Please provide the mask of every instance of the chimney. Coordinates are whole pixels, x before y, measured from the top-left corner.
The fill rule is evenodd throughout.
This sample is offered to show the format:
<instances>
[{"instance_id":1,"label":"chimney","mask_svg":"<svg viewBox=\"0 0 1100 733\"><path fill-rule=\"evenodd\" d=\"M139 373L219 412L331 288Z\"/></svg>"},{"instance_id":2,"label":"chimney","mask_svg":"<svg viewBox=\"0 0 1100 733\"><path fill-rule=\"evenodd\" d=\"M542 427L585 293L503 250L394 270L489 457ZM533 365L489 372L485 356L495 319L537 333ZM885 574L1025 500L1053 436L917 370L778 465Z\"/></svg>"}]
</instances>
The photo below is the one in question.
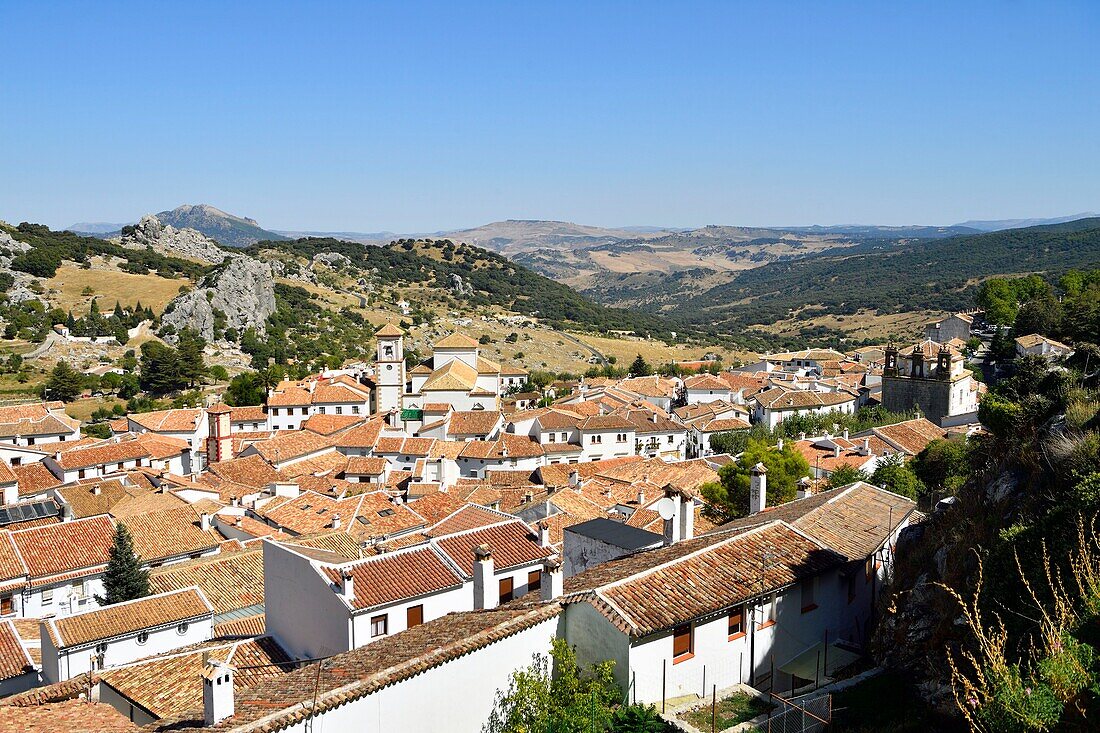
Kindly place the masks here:
<instances>
[{"instance_id":1,"label":"chimney","mask_svg":"<svg viewBox=\"0 0 1100 733\"><path fill-rule=\"evenodd\" d=\"M204 726L213 726L234 715L234 668L225 662L209 658L208 654L204 654L204 665L202 673L203 683Z\"/></svg>"},{"instance_id":2,"label":"chimney","mask_svg":"<svg viewBox=\"0 0 1100 733\"><path fill-rule=\"evenodd\" d=\"M474 548L473 584L474 598L474 610L496 608L498 601L498 596L494 591L494 562L491 550L488 545L483 544Z\"/></svg>"},{"instance_id":3,"label":"chimney","mask_svg":"<svg viewBox=\"0 0 1100 733\"><path fill-rule=\"evenodd\" d=\"M541 547L547 548L551 546L549 523L544 520L537 523L539 543Z\"/></svg>"},{"instance_id":4,"label":"chimney","mask_svg":"<svg viewBox=\"0 0 1100 733\"><path fill-rule=\"evenodd\" d=\"M62 504L61 509L62 521L67 522L72 521L73 517L73 513L71 505L67 502Z\"/></svg>"},{"instance_id":5,"label":"chimney","mask_svg":"<svg viewBox=\"0 0 1100 733\"><path fill-rule=\"evenodd\" d=\"M572 469L569 474L569 483L570 487L575 489L579 487L580 481L579 471Z\"/></svg>"},{"instance_id":6,"label":"chimney","mask_svg":"<svg viewBox=\"0 0 1100 733\"><path fill-rule=\"evenodd\" d=\"M211 524L210 521L210 515L204 512L200 514L200 527L203 532L209 532Z\"/></svg>"},{"instance_id":7,"label":"chimney","mask_svg":"<svg viewBox=\"0 0 1100 733\"><path fill-rule=\"evenodd\" d=\"M239 506L239 498L235 496L231 498L231 506L235 508Z\"/></svg>"},{"instance_id":8,"label":"chimney","mask_svg":"<svg viewBox=\"0 0 1100 733\"><path fill-rule=\"evenodd\" d=\"M680 495L680 511L679 518L681 539L686 540L692 539L694 535L694 523L695 509L693 499L685 494Z\"/></svg>"},{"instance_id":9,"label":"chimney","mask_svg":"<svg viewBox=\"0 0 1100 733\"><path fill-rule=\"evenodd\" d=\"M767 495L766 476L767 470L763 463L758 463L750 469L750 499L749 514L755 514L761 512L767 506Z\"/></svg>"},{"instance_id":10,"label":"chimney","mask_svg":"<svg viewBox=\"0 0 1100 733\"><path fill-rule=\"evenodd\" d=\"M99 483L97 483L93 485L92 490L92 494L96 496L100 495L101 493L101 487Z\"/></svg>"},{"instance_id":11,"label":"chimney","mask_svg":"<svg viewBox=\"0 0 1100 733\"><path fill-rule=\"evenodd\" d=\"M812 481L809 476L805 476L798 481L798 488L796 494L796 499L804 499L812 496Z\"/></svg>"},{"instance_id":12,"label":"chimney","mask_svg":"<svg viewBox=\"0 0 1100 733\"><path fill-rule=\"evenodd\" d=\"M355 596L354 589L354 581L352 573L349 569L342 569L340 572L340 579L338 591L340 595L350 602L354 600Z\"/></svg>"},{"instance_id":13,"label":"chimney","mask_svg":"<svg viewBox=\"0 0 1100 733\"><path fill-rule=\"evenodd\" d=\"M392 496L392 501L395 505L399 506L403 505L404 501L403 495L399 493Z\"/></svg>"},{"instance_id":14,"label":"chimney","mask_svg":"<svg viewBox=\"0 0 1100 733\"><path fill-rule=\"evenodd\" d=\"M869 438L864 438L862 442L861 450L861 454L868 457L871 453L870 448L870 442Z\"/></svg>"},{"instance_id":15,"label":"chimney","mask_svg":"<svg viewBox=\"0 0 1100 733\"><path fill-rule=\"evenodd\" d=\"M561 562L556 557L551 557L544 560L543 571L543 576L541 581L540 594L541 599L545 601L553 600L560 597L563 593L564 587L564 575Z\"/></svg>"},{"instance_id":16,"label":"chimney","mask_svg":"<svg viewBox=\"0 0 1100 733\"><path fill-rule=\"evenodd\" d=\"M803 431L798 434L798 437L799 441L804 441L808 435Z\"/></svg>"},{"instance_id":17,"label":"chimney","mask_svg":"<svg viewBox=\"0 0 1100 733\"><path fill-rule=\"evenodd\" d=\"M651 422L654 424L658 423L657 422L657 415L655 412L651 414Z\"/></svg>"},{"instance_id":18,"label":"chimney","mask_svg":"<svg viewBox=\"0 0 1100 733\"><path fill-rule=\"evenodd\" d=\"M784 447L784 440L781 436L777 441L777 448L779 451L783 451Z\"/></svg>"},{"instance_id":19,"label":"chimney","mask_svg":"<svg viewBox=\"0 0 1100 733\"><path fill-rule=\"evenodd\" d=\"M640 488L637 493L637 502L639 506L644 506L646 498L644 489Z\"/></svg>"},{"instance_id":20,"label":"chimney","mask_svg":"<svg viewBox=\"0 0 1100 733\"><path fill-rule=\"evenodd\" d=\"M678 495L666 489L666 498L670 499L673 503L673 517L664 521L663 532L666 545L673 545L680 541L682 537L681 506Z\"/></svg>"},{"instance_id":21,"label":"chimney","mask_svg":"<svg viewBox=\"0 0 1100 733\"><path fill-rule=\"evenodd\" d=\"M237 516L234 522L235 526L237 527L241 527L243 523L242 520L242 516Z\"/></svg>"},{"instance_id":22,"label":"chimney","mask_svg":"<svg viewBox=\"0 0 1100 733\"><path fill-rule=\"evenodd\" d=\"M834 444L833 449L834 458L839 458L841 455L841 447L838 445Z\"/></svg>"},{"instance_id":23,"label":"chimney","mask_svg":"<svg viewBox=\"0 0 1100 733\"><path fill-rule=\"evenodd\" d=\"M337 513L332 515L331 524L331 529L340 529L342 523L341 518L339 513Z\"/></svg>"},{"instance_id":24,"label":"chimney","mask_svg":"<svg viewBox=\"0 0 1100 733\"><path fill-rule=\"evenodd\" d=\"M847 440L849 437L849 432L848 428L845 428L842 433L842 437Z\"/></svg>"},{"instance_id":25,"label":"chimney","mask_svg":"<svg viewBox=\"0 0 1100 733\"><path fill-rule=\"evenodd\" d=\"M533 492L527 489L523 495L523 503L530 503L533 499Z\"/></svg>"}]
</instances>

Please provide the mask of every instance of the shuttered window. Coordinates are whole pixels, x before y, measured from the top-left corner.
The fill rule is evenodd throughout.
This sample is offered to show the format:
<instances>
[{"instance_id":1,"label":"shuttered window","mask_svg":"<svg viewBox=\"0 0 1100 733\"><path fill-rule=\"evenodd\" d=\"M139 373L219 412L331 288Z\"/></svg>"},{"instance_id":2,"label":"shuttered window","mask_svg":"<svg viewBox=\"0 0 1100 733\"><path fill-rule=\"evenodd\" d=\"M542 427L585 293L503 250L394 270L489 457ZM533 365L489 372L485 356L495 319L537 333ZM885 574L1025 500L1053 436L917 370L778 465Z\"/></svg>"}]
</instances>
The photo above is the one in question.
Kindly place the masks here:
<instances>
[{"instance_id":1,"label":"shuttered window","mask_svg":"<svg viewBox=\"0 0 1100 733\"><path fill-rule=\"evenodd\" d=\"M691 658L693 651L693 630L691 624L684 624L675 628L673 638L673 657L674 663Z\"/></svg>"},{"instance_id":2,"label":"shuttered window","mask_svg":"<svg viewBox=\"0 0 1100 733\"><path fill-rule=\"evenodd\" d=\"M744 616L743 607L739 606L731 610L728 617L728 636L729 640L734 640L744 636Z\"/></svg>"},{"instance_id":3,"label":"shuttered window","mask_svg":"<svg viewBox=\"0 0 1100 733\"><path fill-rule=\"evenodd\" d=\"M422 604L407 608L407 628L411 628L419 625L424 622L423 613L423 605Z\"/></svg>"},{"instance_id":4,"label":"shuttered window","mask_svg":"<svg viewBox=\"0 0 1100 733\"><path fill-rule=\"evenodd\" d=\"M538 570L535 570L528 573L528 591L531 592L540 590L541 588L542 573Z\"/></svg>"},{"instance_id":5,"label":"shuttered window","mask_svg":"<svg viewBox=\"0 0 1100 733\"><path fill-rule=\"evenodd\" d=\"M513 579L509 577L499 580L499 602L502 603L512 600L513 596Z\"/></svg>"}]
</instances>

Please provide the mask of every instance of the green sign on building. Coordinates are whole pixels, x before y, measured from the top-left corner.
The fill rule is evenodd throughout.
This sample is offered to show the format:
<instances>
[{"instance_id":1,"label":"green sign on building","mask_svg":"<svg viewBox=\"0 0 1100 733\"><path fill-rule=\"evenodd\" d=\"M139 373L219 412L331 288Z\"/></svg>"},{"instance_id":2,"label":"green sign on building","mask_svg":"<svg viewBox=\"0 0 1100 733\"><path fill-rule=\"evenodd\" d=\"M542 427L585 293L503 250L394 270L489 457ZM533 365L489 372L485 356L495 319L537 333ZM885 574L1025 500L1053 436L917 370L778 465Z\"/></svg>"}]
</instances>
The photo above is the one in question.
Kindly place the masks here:
<instances>
[{"instance_id":1,"label":"green sign on building","mask_svg":"<svg viewBox=\"0 0 1100 733\"><path fill-rule=\"evenodd\" d=\"M418 421L422 420L423 414L423 410L419 409L402 409L401 414L401 420L406 421Z\"/></svg>"}]
</instances>

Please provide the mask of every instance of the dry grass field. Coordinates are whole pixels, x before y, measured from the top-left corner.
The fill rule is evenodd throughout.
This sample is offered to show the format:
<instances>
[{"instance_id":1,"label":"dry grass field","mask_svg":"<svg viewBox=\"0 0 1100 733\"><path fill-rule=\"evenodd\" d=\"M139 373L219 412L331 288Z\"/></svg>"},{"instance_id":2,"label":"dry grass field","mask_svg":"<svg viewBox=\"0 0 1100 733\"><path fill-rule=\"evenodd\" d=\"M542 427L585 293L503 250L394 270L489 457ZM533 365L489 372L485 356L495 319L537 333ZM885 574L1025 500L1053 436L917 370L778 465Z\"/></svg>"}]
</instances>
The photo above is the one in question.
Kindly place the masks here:
<instances>
[{"instance_id":1,"label":"dry grass field","mask_svg":"<svg viewBox=\"0 0 1100 733\"><path fill-rule=\"evenodd\" d=\"M791 318L761 327L761 330L779 335L788 335L797 334L801 328L821 326L842 331L855 340L865 340L886 341L892 339L903 341L916 340L922 336L923 326L927 321L942 317L945 313L932 311L916 311L893 314L878 315L869 311L861 311L853 315L846 316L824 315Z\"/></svg>"},{"instance_id":2,"label":"dry grass field","mask_svg":"<svg viewBox=\"0 0 1100 733\"><path fill-rule=\"evenodd\" d=\"M44 282L44 286L50 291L47 296L53 305L66 311L72 310L76 317L87 313L92 299L97 297L100 310L112 309L116 300L124 306L131 306L140 301L143 306L151 307L156 313L160 313L168 302L178 295L180 287L189 283L185 280L166 279L155 275L139 275L97 267L87 270L68 264L59 267L55 276ZM91 288L92 295L85 295L85 288Z\"/></svg>"}]
</instances>

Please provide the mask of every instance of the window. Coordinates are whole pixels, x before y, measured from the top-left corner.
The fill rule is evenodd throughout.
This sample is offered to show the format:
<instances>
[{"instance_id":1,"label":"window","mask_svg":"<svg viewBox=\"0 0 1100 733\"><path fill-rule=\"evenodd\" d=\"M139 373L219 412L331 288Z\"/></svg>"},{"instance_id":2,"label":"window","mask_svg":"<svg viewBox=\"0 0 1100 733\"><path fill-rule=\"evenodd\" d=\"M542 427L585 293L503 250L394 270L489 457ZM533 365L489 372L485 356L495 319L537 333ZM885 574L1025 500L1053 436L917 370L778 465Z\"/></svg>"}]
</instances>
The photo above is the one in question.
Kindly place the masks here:
<instances>
[{"instance_id":1,"label":"window","mask_svg":"<svg viewBox=\"0 0 1100 733\"><path fill-rule=\"evenodd\" d=\"M372 638L386 635L388 632L388 615L385 614L377 616L371 618L371 634Z\"/></svg>"},{"instance_id":2,"label":"window","mask_svg":"<svg viewBox=\"0 0 1100 733\"><path fill-rule=\"evenodd\" d=\"M176 633L181 636L186 634L189 628L189 624L186 622L179 624L176 628Z\"/></svg>"},{"instance_id":3,"label":"window","mask_svg":"<svg viewBox=\"0 0 1100 733\"><path fill-rule=\"evenodd\" d=\"M499 603L502 604L513 599L513 579L509 577L501 579L498 584L499 590Z\"/></svg>"},{"instance_id":4,"label":"window","mask_svg":"<svg viewBox=\"0 0 1100 733\"><path fill-rule=\"evenodd\" d=\"M815 600L815 578L810 577L801 582L801 599L802 613L807 613L814 610L818 607Z\"/></svg>"},{"instance_id":5,"label":"window","mask_svg":"<svg viewBox=\"0 0 1100 733\"><path fill-rule=\"evenodd\" d=\"M619 443L624 443L628 440L626 434L620 433L621 434L617 434L616 441Z\"/></svg>"},{"instance_id":6,"label":"window","mask_svg":"<svg viewBox=\"0 0 1100 733\"><path fill-rule=\"evenodd\" d=\"M352 413L356 415L360 414L360 408L358 405L354 405L353 407L352 405Z\"/></svg>"},{"instance_id":7,"label":"window","mask_svg":"<svg viewBox=\"0 0 1100 733\"><path fill-rule=\"evenodd\" d=\"M529 571L527 584L529 592L539 591L541 587L542 574L540 570Z\"/></svg>"},{"instance_id":8,"label":"window","mask_svg":"<svg viewBox=\"0 0 1100 733\"><path fill-rule=\"evenodd\" d=\"M18 457L12 457L10 461L10 465L13 466L17 466L21 465L21 457L16 456Z\"/></svg>"},{"instance_id":9,"label":"window","mask_svg":"<svg viewBox=\"0 0 1100 733\"><path fill-rule=\"evenodd\" d=\"M82 479L86 477L86 473L85 469L79 469L78 472L78 478Z\"/></svg>"},{"instance_id":10,"label":"window","mask_svg":"<svg viewBox=\"0 0 1100 733\"><path fill-rule=\"evenodd\" d=\"M335 411L336 415L342 415L342 406L336 406Z\"/></svg>"},{"instance_id":11,"label":"window","mask_svg":"<svg viewBox=\"0 0 1100 733\"><path fill-rule=\"evenodd\" d=\"M279 408L272 408L270 413L274 416L278 416L279 412Z\"/></svg>"},{"instance_id":12,"label":"window","mask_svg":"<svg viewBox=\"0 0 1100 733\"><path fill-rule=\"evenodd\" d=\"M52 588L43 589L41 593L42 605L52 605L53 601L54 591Z\"/></svg>"},{"instance_id":13,"label":"window","mask_svg":"<svg viewBox=\"0 0 1100 733\"><path fill-rule=\"evenodd\" d=\"M149 634L147 631L143 631L138 634L137 639L137 644L142 645L146 644L149 638Z\"/></svg>"},{"instance_id":14,"label":"window","mask_svg":"<svg viewBox=\"0 0 1100 733\"><path fill-rule=\"evenodd\" d=\"M674 664L689 659L693 657L693 629L690 623L675 627L673 637L673 660Z\"/></svg>"},{"instance_id":15,"label":"window","mask_svg":"<svg viewBox=\"0 0 1100 733\"><path fill-rule=\"evenodd\" d=\"M551 443L555 443L556 441L556 434L554 433L549 433L548 437L548 441Z\"/></svg>"},{"instance_id":16,"label":"window","mask_svg":"<svg viewBox=\"0 0 1100 733\"><path fill-rule=\"evenodd\" d=\"M669 435L668 438L668 444L673 444L674 442L674 435Z\"/></svg>"},{"instance_id":17,"label":"window","mask_svg":"<svg viewBox=\"0 0 1100 733\"><path fill-rule=\"evenodd\" d=\"M407 608L407 628L411 628L419 625L424 622L423 611L423 605L422 604Z\"/></svg>"},{"instance_id":18,"label":"window","mask_svg":"<svg viewBox=\"0 0 1100 733\"><path fill-rule=\"evenodd\" d=\"M728 640L732 641L741 638L745 636L744 621L744 607L740 606L730 610L728 617Z\"/></svg>"},{"instance_id":19,"label":"window","mask_svg":"<svg viewBox=\"0 0 1100 733\"><path fill-rule=\"evenodd\" d=\"M14 613L13 596L11 595L6 595L1 597L0 598L0 615L8 615Z\"/></svg>"},{"instance_id":20,"label":"window","mask_svg":"<svg viewBox=\"0 0 1100 733\"><path fill-rule=\"evenodd\" d=\"M760 621L757 626L758 630L767 628L775 624L775 612L776 598L774 593L765 599L761 605L761 610Z\"/></svg>"},{"instance_id":21,"label":"window","mask_svg":"<svg viewBox=\"0 0 1100 733\"><path fill-rule=\"evenodd\" d=\"M28 446L32 446L35 445L36 439L33 437L29 437L27 441Z\"/></svg>"},{"instance_id":22,"label":"window","mask_svg":"<svg viewBox=\"0 0 1100 733\"><path fill-rule=\"evenodd\" d=\"M597 434L592 436L591 442L595 444L599 444L602 443L602 435Z\"/></svg>"}]
</instances>

